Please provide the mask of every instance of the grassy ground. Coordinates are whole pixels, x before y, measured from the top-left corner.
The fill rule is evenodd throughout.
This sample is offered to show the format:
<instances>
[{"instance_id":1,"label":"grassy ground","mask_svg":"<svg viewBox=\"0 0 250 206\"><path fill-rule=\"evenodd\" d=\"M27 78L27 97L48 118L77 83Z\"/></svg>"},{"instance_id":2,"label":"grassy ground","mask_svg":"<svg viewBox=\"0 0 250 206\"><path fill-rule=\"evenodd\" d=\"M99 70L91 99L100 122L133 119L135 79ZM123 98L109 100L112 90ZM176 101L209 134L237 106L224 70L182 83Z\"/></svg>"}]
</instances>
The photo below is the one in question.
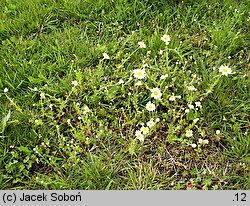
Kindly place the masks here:
<instances>
[{"instance_id":1,"label":"grassy ground","mask_svg":"<svg viewBox=\"0 0 250 206\"><path fill-rule=\"evenodd\" d=\"M219 1L211 0L170 1L160 0L131 1L127 0L108 1L96 0L28 0L24 1L10 0L2 0L0 16L0 116L2 120L0 138L0 189L205 189L250 189L249 166L250 137L249 130L250 98L249 57L249 11L250 5L249 1L226 0ZM232 68L232 74L224 75L219 71L221 65ZM159 88L162 94L160 100L151 96L153 88ZM138 79L134 74L137 68L147 72L144 78ZM149 101L157 106L154 111L148 111L146 107ZM165 34L169 35L170 41L165 42L160 38ZM144 141L139 141L143 134L139 130L144 126ZM146 48L139 44L142 40ZM150 119L152 124L146 127Z\"/></svg>"}]
</instances>

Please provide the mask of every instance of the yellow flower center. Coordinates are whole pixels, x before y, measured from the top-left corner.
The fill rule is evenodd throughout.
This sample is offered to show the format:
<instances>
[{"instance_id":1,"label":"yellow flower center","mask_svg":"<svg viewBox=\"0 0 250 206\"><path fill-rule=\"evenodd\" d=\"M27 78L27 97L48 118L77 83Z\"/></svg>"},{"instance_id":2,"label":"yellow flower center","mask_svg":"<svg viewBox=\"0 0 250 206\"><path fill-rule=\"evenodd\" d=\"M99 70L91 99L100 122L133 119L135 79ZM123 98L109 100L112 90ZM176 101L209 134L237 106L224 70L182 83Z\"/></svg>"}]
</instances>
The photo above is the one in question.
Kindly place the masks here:
<instances>
[{"instance_id":1,"label":"yellow flower center","mask_svg":"<svg viewBox=\"0 0 250 206\"><path fill-rule=\"evenodd\" d=\"M227 72L227 68L223 68L222 71L226 73Z\"/></svg>"}]
</instances>

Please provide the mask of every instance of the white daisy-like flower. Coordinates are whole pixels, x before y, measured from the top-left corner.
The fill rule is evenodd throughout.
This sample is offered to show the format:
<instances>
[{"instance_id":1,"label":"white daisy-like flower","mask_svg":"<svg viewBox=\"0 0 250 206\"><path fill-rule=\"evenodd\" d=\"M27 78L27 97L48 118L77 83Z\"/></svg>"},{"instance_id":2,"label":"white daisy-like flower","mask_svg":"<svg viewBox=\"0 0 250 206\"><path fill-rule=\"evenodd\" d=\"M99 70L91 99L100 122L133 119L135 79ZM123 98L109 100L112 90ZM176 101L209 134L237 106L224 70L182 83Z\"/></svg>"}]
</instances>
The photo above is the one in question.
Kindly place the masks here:
<instances>
[{"instance_id":1,"label":"white daisy-like flower","mask_svg":"<svg viewBox=\"0 0 250 206\"><path fill-rule=\"evenodd\" d=\"M162 94L159 88L155 88L151 89L152 94L151 95L152 98L156 99L160 99L162 95Z\"/></svg>"},{"instance_id":2,"label":"white daisy-like flower","mask_svg":"<svg viewBox=\"0 0 250 206\"><path fill-rule=\"evenodd\" d=\"M139 41L138 44L140 48L146 48L146 44L142 41Z\"/></svg>"},{"instance_id":3,"label":"white daisy-like flower","mask_svg":"<svg viewBox=\"0 0 250 206\"><path fill-rule=\"evenodd\" d=\"M188 137L192 137L193 135L193 131L191 130L186 130L186 135L184 136Z\"/></svg>"},{"instance_id":4,"label":"white daisy-like flower","mask_svg":"<svg viewBox=\"0 0 250 206\"><path fill-rule=\"evenodd\" d=\"M166 34L164 34L161 38L161 40L165 42L166 45L168 45L170 41L170 36Z\"/></svg>"},{"instance_id":5,"label":"white daisy-like flower","mask_svg":"<svg viewBox=\"0 0 250 206\"><path fill-rule=\"evenodd\" d=\"M162 55L164 51L162 49L161 51L160 49L159 54Z\"/></svg>"},{"instance_id":6,"label":"white daisy-like flower","mask_svg":"<svg viewBox=\"0 0 250 206\"><path fill-rule=\"evenodd\" d=\"M136 138L140 141L144 141L144 135L140 132L142 131L137 130L135 134Z\"/></svg>"},{"instance_id":7,"label":"white daisy-like flower","mask_svg":"<svg viewBox=\"0 0 250 206\"><path fill-rule=\"evenodd\" d=\"M231 68L230 68L227 66L222 65L222 66L219 67L219 72L223 73L221 74L227 76L228 74L232 74L232 72Z\"/></svg>"},{"instance_id":8,"label":"white daisy-like flower","mask_svg":"<svg viewBox=\"0 0 250 206\"><path fill-rule=\"evenodd\" d=\"M200 138L198 140L198 144L203 145L209 144L209 140L205 139L204 140Z\"/></svg>"},{"instance_id":9,"label":"white daisy-like flower","mask_svg":"<svg viewBox=\"0 0 250 206\"><path fill-rule=\"evenodd\" d=\"M196 107L200 107L201 109L202 105L200 101L196 102L195 103Z\"/></svg>"},{"instance_id":10,"label":"white daisy-like flower","mask_svg":"<svg viewBox=\"0 0 250 206\"><path fill-rule=\"evenodd\" d=\"M185 113L189 113L190 111L190 109L185 109Z\"/></svg>"},{"instance_id":11,"label":"white daisy-like flower","mask_svg":"<svg viewBox=\"0 0 250 206\"><path fill-rule=\"evenodd\" d=\"M156 108L155 104L150 101L146 104L146 109L149 111L154 111Z\"/></svg>"},{"instance_id":12,"label":"white daisy-like flower","mask_svg":"<svg viewBox=\"0 0 250 206\"><path fill-rule=\"evenodd\" d=\"M191 145L192 148L196 148L197 146L198 145L194 143L192 144Z\"/></svg>"},{"instance_id":13,"label":"white daisy-like flower","mask_svg":"<svg viewBox=\"0 0 250 206\"><path fill-rule=\"evenodd\" d=\"M188 109L194 109L194 106L191 104L186 105L190 108Z\"/></svg>"},{"instance_id":14,"label":"white daisy-like flower","mask_svg":"<svg viewBox=\"0 0 250 206\"><path fill-rule=\"evenodd\" d=\"M52 109L53 109L53 104L49 104L49 108Z\"/></svg>"},{"instance_id":15,"label":"white daisy-like flower","mask_svg":"<svg viewBox=\"0 0 250 206\"><path fill-rule=\"evenodd\" d=\"M121 78L118 82L119 85L124 83L124 80L122 79Z\"/></svg>"},{"instance_id":16,"label":"white daisy-like flower","mask_svg":"<svg viewBox=\"0 0 250 206\"><path fill-rule=\"evenodd\" d=\"M168 76L168 74L164 74L166 75L161 75L160 79L166 79Z\"/></svg>"},{"instance_id":17,"label":"white daisy-like flower","mask_svg":"<svg viewBox=\"0 0 250 206\"><path fill-rule=\"evenodd\" d=\"M199 138L198 140L198 144L202 144L203 143L203 139Z\"/></svg>"},{"instance_id":18,"label":"white daisy-like flower","mask_svg":"<svg viewBox=\"0 0 250 206\"><path fill-rule=\"evenodd\" d=\"M7 93L9 90L7 87L4 89L4 93Z\"/></svg>"},{"instance_id":19,"label":"white daisy-like flower","mask_svg":"<svg viewBox=\"0 0 250 206\"><path fill-rule=\"evenodd\" d=\"M148 134L149 132L149 127L146 127L142 126L140 130L143 134Z\"/></svg>"},{"instance_id":20,"label":"white daisy-like flower","mask_svg":"<svg viewBox=\"0 0 250 206\"><path fill-rule=\"evenodd\" d=\"M109 55L105 52L103 54L103 58L107 60L111 59L110 58Z\"/></svg>"},{"instance_id":21,"label":"white daisy-like flower","mask_svg":"<svg viewBox=\"0 0 250 206\"><path fill-rule=\"evenodd\" d=\"M88 106L86 105L84 105L83 110L83 114L88 114L86 113L90 112L90 110Z\"/></svg>"},{"instance_id":22,"label":"white daisy-like flower","mask_svg":"<svg viewBox=\"0 0 250 206\"><path fill-rule=\"evenodd\" d=\"M197 91L197 90L192 84L191 86L187 86L187 89L190 91Z\"/></svg>"},{"instance_id":23,"label":"white daisy-like flower","mask_svg":"<svg viewBox=\"0 0 250 206\"><path fill-rule=\"evenodd\" d=\"M43 99L45 98L45 93L43 92L40 93L40 98Z\"/></svg>"},{"instance_id":24,"label":"white daisy-like flower","mask_svg":"<svg viewBox=\"0 0 250 206\"><path fill-rule=\"evenodd\" d=\"M203 144L206 145L204 144L209 144L209 140L205 139L204 141L203 139Z\"/></svg>"},{"instance_id":25,"label":"white daisy-like flower","mask_svg":"<svg viewBox=\"0 0 250 206\"><path fill-rule=\"evenodd\" d=\"M137 86L141 86L142 84L142 82L140 81L138 81L134 84Z\"/></svg>"},{"instance_id":26,"label":"white daisy-like flower","mask_svg":"<svg viewBox=\"0 0 250 206\"><path fill-rule=\"evenodd\" d=\"M220 130L216 130L216 135L219 135L221 133Z\"/></svg>"},{"instance_id":27,"label":"white daisy-like flower","mask_svg":"<svg viewBox=\"0 0 250 206\"><path fill-rule=\"evenodd\" d=\"M173 95L172 94L169 98L169 101L175 101L176 99L177 98Z\"/></svg>"},{"instance_id":28,"label":"white daisy-like flower","mask_svg":"<svg viewBox=\"0 0 250 206\"><path fill-rule=\"evenodd\" d=\"M151 120L147 122L147 126L150 128L152 128L155 124L156 123L152 120Z\"/></svg>"},{"instance_id":29,"label":"white daisy-like flower","mask_svg":"<svg viewBox=\"0 0 250 206\"><path fill-rule=\"evenodd\" d=\"M78 82L75 80L70 83L75 87L78 85Z\"/></svg>"},{"instance_id":30,"label":"white daisy-like flower","mask_svg":"<svg viewBox=\"0 0 250 206\"><path fill-rule=\"evenodd\" d=\"M146 77L146 73L144 69L135 69L134 71L133 69L134 77L138 79L142 79Z\"/></svg>"}]
</instances>

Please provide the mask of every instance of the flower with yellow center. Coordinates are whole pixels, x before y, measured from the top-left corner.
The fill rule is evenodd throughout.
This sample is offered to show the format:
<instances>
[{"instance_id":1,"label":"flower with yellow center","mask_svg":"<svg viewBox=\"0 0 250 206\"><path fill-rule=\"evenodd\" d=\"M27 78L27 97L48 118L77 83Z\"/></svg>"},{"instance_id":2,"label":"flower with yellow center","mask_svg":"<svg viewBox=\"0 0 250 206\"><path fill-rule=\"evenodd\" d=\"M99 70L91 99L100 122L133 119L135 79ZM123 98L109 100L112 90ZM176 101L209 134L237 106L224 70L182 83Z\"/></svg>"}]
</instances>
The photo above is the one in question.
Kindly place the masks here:
<instances>
[{"instance_id":1,"label":"flower with yellow center","mask_svg":"<svg viewBox=\"0 0 250 206\"><path fill-rule=\"evenodd\" d=\"M202 105L200 101L196 102L195 103L196 107L200 107L201 109Z\"/></svg>"},{"instance_id":2,"label":"flower with yellow center","mask_svg":"<svg viewBox=\"0 0 250 206\"><path fill-rule=\"evenodd\" d=\"M134 77L138 79L142 79L146 77L146 73L144 69L135 69L134 71L133 69Z\"/></svg>"},{"instance_id":3,"label":"flower with yellow center","mask_svg":"<svg viewBox=\"0 0 250 206\"><path fill-rule=\"evenodd\" d=\"M156 107L155 104L150 101L146 104L146 109L149 111L154 111Z\"/></svg>"},{"instance_id":4,"label":"flower with yellow center","mask_svg":"<svg viewBox=\"0 0 250 206\"><path fill-rule=\"evenodd\" d=\"M160 99L162 95L162 94L159 88L153 88L152 90L151 88L152 95L151 93L151 97L153 97L155 99Z\"/></svg>"},{"instance_id":5,"label":"flower with yellow center","mask_svg":"<svg viewBox=\"0 0 250 206\"><path fill-rule=\"evenodd\" d=\"M230 68L227 66L222 65L222 66L219 67L219 72L223 73L221 74L227 76L228 74L232 74L232 72L231 68Z\"/></svg>"},{"instance_id":6,"label":"flower with yellow center","mask_svg":"<svg viewBox=\"0 0 250 206\"><path fill-rule=\"evenodd\" d=\"M146 44L142 41L139 41L138 44L140 48L146 48Z\"/></svg>"},{"instance_id":7,"label":"flower with yellow center","mask_svg":"<svg viewBox=\"0 0 250 206\"><path fill-rule=\"evenodd\" d=\"M186 130L186 137L192 137L193 135L193 131L191 130Z\"/></svg>"},{"instance_id":8,"label":"flower with yellow center","mask_svg":"<svg viewBox=\"0 0 250 206\"><path fill-rule=\"evenodd\" d=\"M147 122L147 126L150 128L152 128L155 124L156 123L152 120L151 120Z\"/></svg>"},{"instance_id":9,"label":"flower with yellow center","mask_svg":"<svg viewBox=\"0 0 250 206\"><path fill-rule=\"evenodd\" d=\"M140 130L143 134L148 134L149 132L149 128L147 127L142 126Z\"/></svg>"},{"instance_id":10,"label":"flower with yellow center","mask_svg":"<svg viewBox=\"0 0 250 206\"><path fill-rule=\"evenodd\" d=\"M169 97L169 101L175 101L176 99L174 95L173 95Z\"/></svg>"},{"instance_id":11,"label":"flower with yellow center","mask_svg":"<svg viewBox=\"0 0 250 206\"><path fill-rule=\"evenodd\" d=\"M170 36L166 34L164 34L161 38L161 40L165 42L166 45L168 45L170 41Z\"/></svg>"},{"instance_id":12,"label":"flower with yellow center","mask_svg":"<svg viewBox=\"0 0 250 206\"><path fill-rule=\"evenodd\" d=\"M144 141L144 135L140 132L142 131L137 130L135 134L136 138L140 141Z\"/></svg>"}]
</instances>

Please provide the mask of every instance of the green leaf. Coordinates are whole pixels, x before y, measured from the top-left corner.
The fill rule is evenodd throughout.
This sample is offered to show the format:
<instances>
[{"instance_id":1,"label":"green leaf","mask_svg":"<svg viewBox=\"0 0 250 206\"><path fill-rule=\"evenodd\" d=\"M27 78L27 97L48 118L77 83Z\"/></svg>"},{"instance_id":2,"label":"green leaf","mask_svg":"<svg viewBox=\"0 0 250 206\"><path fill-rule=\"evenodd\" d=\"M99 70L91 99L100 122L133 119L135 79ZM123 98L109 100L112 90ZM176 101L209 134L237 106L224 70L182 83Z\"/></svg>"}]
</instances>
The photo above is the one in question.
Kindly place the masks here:
<instances>
[{"instance_id":1,"label":"green leaf","mask_svg":"<svg viewBox=\"0 0 250 206\"><path fill-rule=\"evenodd\" d=\"M130 145L128 150L130 155L136 155L137 145L135 141L132 141Z\"/></svg>"},{"instance_id":2,"label":"green leaf","mask_svg":"<svg viewBox=\"0 0 250 206\"><path fill-rule=\"evenodd\" d=\"M114 184L114 181L112 179L106 187L105 190L109 190L113 182Z\"/></svg>"},{"instance_id":3,"label":"green leaf","mask_svg":"<svg viewBox=\"0 0 250 206\"><path fill-rule=\"evenodd\" d=\"M6 127L7 123L10 118L11 114L10 109L8 113L4 118L3 118L1 123L2 127L2 132L3 134Z\"/></svg>"},{"instance_id":4,"label":"green leaf","mask_svg":"<svg viewBox=\"0 0 250 206\"><path fill-rule=\"evenodd\" d=\"M20 151L28 154L32 152L26 147L22 146L21 146L19 148Z\"/></svg>"}]
</instances>

